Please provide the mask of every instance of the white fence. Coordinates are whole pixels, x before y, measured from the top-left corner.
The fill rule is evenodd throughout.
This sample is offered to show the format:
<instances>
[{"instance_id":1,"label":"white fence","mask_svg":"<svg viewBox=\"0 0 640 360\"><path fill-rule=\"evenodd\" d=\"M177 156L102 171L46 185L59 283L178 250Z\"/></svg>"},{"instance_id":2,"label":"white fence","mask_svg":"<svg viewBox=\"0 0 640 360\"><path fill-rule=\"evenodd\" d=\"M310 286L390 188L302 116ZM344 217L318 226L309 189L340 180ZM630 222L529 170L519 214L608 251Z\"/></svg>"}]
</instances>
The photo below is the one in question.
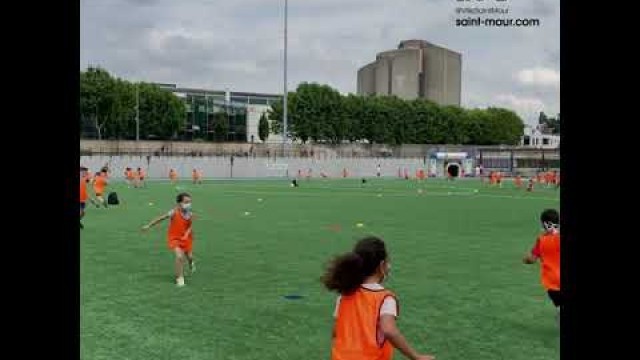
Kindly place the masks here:
<instances>
[{"instance_id":1,"label":"white fence","mask_svg":"<svg viewBox=\"0 0 640 360\"><path fill-rule=\"evenodd\" d=\"M191 178L192 169L196 168L202 172L204 178L245 178L296 177L300 169L305 176L310 168L314 177L319 177L322 172L333 178L342 177L343 169L347 169L349 177L375 177L380 164L381 176L388 177L397 177L399 169L407 169L412 176L420 169L427 169L423 158L355 158L333 159L293 158L280 158L276 160L265 158L235 157L232 164L229 156L189 157L104 156L98 155L90 156L81 156L80 165L85 166L94 172L99 170L103 165L109 165L112 178L123 178L125 167L136 168L140 167L145 170L148 178L153 179L167 179L170 168L175 169L181 178Z\"/></svg>"}]
</instances>

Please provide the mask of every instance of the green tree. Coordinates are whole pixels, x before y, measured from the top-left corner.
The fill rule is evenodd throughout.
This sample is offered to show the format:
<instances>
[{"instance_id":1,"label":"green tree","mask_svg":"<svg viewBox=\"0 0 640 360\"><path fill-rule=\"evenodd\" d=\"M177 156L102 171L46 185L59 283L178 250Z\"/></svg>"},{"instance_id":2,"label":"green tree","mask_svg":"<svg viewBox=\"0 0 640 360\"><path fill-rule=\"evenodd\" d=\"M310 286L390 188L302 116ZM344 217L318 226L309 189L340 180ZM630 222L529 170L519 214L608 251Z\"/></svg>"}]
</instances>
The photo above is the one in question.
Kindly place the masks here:
<instances>
[{"instance_id":1,"label":"green tree","mask_svg":"<svg viewBox=\"0 0 640 360\"><path fill-rule=\"evenodd\" d=\"M139 105L140 133L141 137L155 136L167 139L174 137L178 132L184 128L185 116L184 106L181 100L173 94L154 85L142 83L136 84L120 79L112 77L106 70L96 67L90 67L85 71L80 71L80 122L89 121L94 125L99 139L107 138L130 139L135 137L136 129L136 93L139 92Z\"/></svg>"},{"instance_id":2,"label":"green tree","mask_svg":"<svg viewBox=\"0 0 640 360\"><path fill-rule=\"evenodd\" d=\"M491 130L491 142L494 144L514 145L518 144L523 133L524 128L524 124L521 118L514 112L510 110L499 108L490 107L486 111L488 115L488 120Z\"/></svg>"},{"instance_id":3,"label":"green tree","mask_svg":"<svg viewBox=\"0 0 640 360\"><path fill-rule=\"evenodd\" d=\"M80 114L83 119L89 119L94 125L97 131L98 139L102 140L108 120L113 119L112 113L114 105L114 93L115 81L107 71L98 67L89 67L86 72L81 72L80 77Z\"/></svg>"},{"instance_id":4,"label":"green tree","mask_svg":"<svg viewBox=\"0 0 640 360\"><path fill-rule=\"evenodd\" d=\"M182 101L169 91L160 88L152 84L142 83L136 85L139 87L139 104L140 130L141 136L148 137L155 137L165 139L170 139L176 136L179 131L184 129L186 117L184 105Z\"/></svg>"},{"instance_id":5,"label":"green tree","mask_svg":"<svg viewBox=\"0 0 640 360\"><path fill-rule=\"evenodd\" d=\"M297 87L296 91L288 94L290 133L294 139L317 142L321 141L338 144L346 140L353 142L361 140L379 144L476 144L480 145L517 144L522 134L523 126L522 120L511 110L496 108L467 110L458 106L442 106L430 101L420 99L407 101L394 96L358 96L351 94L344 96L329 86L312 83L302 83ZM282 123L282 102L273 104L269 112L273 133L279 133ZM540 118L548 123L549 119L542 112Z\"/></svg>"},{"instance_id":6,"label":"green tree","mask_svg":"<svg viewBox=\"0 0 640 360\"><path fill-rule=\"evenodd\" d=\"M262 142L266 141L269 135L269 123L265 114L263 113L260 118L259 122L258 131L259 138Z\"/></svg>"}]
</instances>

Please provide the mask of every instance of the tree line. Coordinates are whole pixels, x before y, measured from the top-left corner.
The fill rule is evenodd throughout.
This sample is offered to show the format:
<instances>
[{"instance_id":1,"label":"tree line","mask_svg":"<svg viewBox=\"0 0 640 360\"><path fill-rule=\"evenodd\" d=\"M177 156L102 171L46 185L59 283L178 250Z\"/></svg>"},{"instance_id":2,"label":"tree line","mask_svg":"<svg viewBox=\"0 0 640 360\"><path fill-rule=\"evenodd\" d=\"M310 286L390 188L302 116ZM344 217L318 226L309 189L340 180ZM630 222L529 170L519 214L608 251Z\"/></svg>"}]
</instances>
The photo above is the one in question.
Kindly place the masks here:
<instances>
[{"instance_id":1,"label":"tree line","mask_svg":"<svg viewBox=\"0 0 640 360\"><path fill-rule=\"evenodd\" d=\"M485 109L466 109L456 106L442 106L424 99L404 100L394 96L360 96L352 94L343 95L329 86L312 83L301 83L295 91L288 94L288 131L292 139L307 142L336 144L365 141L370 143L395 145L410 144L514 145L519 143L524 127L523 121L511 110L493 107ZM136 103L138 105L140 139L175 139L184 129L187 117L186 104L174 94L155 85L146 83L135 83L115 77L100 67L90 67L80 73L80 133L89 128L96 133L98 139L134 139L136 132ZM261 117L258 128L259 140L266 141L270 133L280 134L282 130L282 101L272 104L266 116ZM224 113L212 114L213 120L214 140L224 141L229 128ZM540 123L559 131L559 119L548 118L541 113Z\"/></svg>"},{"instance_id":2,"label":"tree line","mask_svg":"<svg viewBox=\"0 0 640 360\"><path fill-rule=\"evenodd\" d=\"M135 138L136 130L136 112L138 112L140 138L150 138L169 139L175 137L184 127L186 116L185 105L179 98L169 91L164 90L155 85L146 83L135 83L114 77L105 70L98 67L90 67L85 71L80 71L80 94L79 98L80 116L80 134L87 125L95 129L98 139L130 139Z\"/></svg>"},{"instance_id":3,"label":"tree line","mask_svg":"<svg viewBox=\"0 0 640 360\"><path fill-rule=\"evenodd\" d=\"M560 134L561 130L560 113L558 113L556 117L551 117L547 116L544 112L540 112L538 120L538 124L543 131L556 135Z\"/></svg>"},{"instance_id":4,"label":"tree line","mask_svg":"<svg viewBox=\"0 0 640 360\"><path fill-rule=\"evenodd\" d=\"M424 99L404 100L394 96L373 96L343 95L329 86L312 83L301 83L295 91L288 94L288 128L289 136L304 143L311 141L338 144L345 142L369 141L369 143L398 145L403 144L431 144L514 145L518 144L523 133L524 123L516 113L507 109L492 107L485 109L465 109L458 106L442 106ZM279 102L272 105L268 115L270 122L270 132L280 134L282 130L283 104Z\"/></svg>"}]
</instances>

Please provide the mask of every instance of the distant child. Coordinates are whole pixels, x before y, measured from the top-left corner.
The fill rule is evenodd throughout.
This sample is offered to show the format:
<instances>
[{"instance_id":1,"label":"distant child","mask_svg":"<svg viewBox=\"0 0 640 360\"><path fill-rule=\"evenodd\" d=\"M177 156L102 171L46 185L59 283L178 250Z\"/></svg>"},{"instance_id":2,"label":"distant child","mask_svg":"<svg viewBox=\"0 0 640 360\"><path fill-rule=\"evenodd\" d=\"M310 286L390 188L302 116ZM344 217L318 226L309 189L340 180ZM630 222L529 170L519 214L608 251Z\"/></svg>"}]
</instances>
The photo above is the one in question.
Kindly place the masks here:
<instances>
[{"instance_id":1,"label":"distant child","mask_svg":"<svg viewBox=\"0 0 640 360\"><path fill-rule=\"evenodd\" d=\"M192 216L191 206L192 202L191 196L186 193L180 193L176 199L177 204L175 208L153 220L142 228L143 231L147 231L152 227L165 220L170 219L167 236L168 246L175 254L175 279L177 287L181 287L185 285L184 276L184 270L185 260L187 260L192 274L195 272L195 264L192 251L193 247Z\"/></svg>"},{"instance_id":2,"label":"distant child","mask_svg":"<svg viewBox=\"0 0 640 360\"><path fill-rule=\"evenodd\" d=\"M529 178L528 185L526 191L528 192L532 192L534 188L534 185L535 179L536 178L533 177Z\"/></svg>"},{"instance_id":3,"label":"distant child","mask_svg":"<svg viewBox=\"0 0 640 360\"><path fill-rule=\"evenodd\" d=\"M201 178L201 174L199 170L194 168L192 172L192 178L193 184L201 184L202 182Z\"/></svg>"},{"instance_id":4,"label":"distant child","mask_svg":"<svg viewBox=\"0 0 640 360\"><path fill-rule=\"evenodd\" d=\"M94 193L97 200L96 207L98 207L101 205L106 208L108 207L107 203L104 198L104 194L108 183L107 179L102 172L96 172L92 180Z\"/></svg>"},{"instance_id":5,"label":"distant child","mask_svg":"<svg viewBox=\"0 0 640 360\"><path fill-rule=\"evenodd\" d=\"M521 188L523 184L522 181L522 177L520 175L516 175L515 180L514 178L514 183L517 188Z\"/></svg>"},{"instance_id":6,"label":"distant child","mask_svg":"<svg viewBox=\"0 0 640 360\"><path fill-rule=\"evenodd\" d=\"M560 229L559 231L560 217L558 211L554 209L548 209L543 211L540 217L540 221L544 230L542 234L538 236L535 244L530 253L524 257L523 262L526 264L535 264L539 259L541 270L541 282L543 286L547 291L549 297L557 309L557 316L559 319L563 299L561 294L560 279Z\"/></svg>"},{"instance_id":7,"label":"distant child","mask_svg":"<svg viewBox=\"0 0 640 360\"><path fill-rule=\"evenodd\" d=\"M178 176L176 170L172 168L169 172L169 177L171 184L176 185Z\"/></svg>"},{"instance_id":8,"label":"distant child","mask_svg":"<svg viewBox=\"0 0 640 360\"><path fill-rule=\"evenodd\" d=\"M379 164L378 163L376 171L378 179L380 176L381 178L381 165Z\"/></svg>"},{"instance_id":9,"label":"distant child","mask_svg":"<svg viewBox=\"0 0 640 360\"><path fill-rule=\"evenodd\" d=\"M133 183L134 179L133 172L131 168L129 167L127 167L124 172L125 179L128 186L130 187L134 185Z\"/></svg>"},{"instance_id":10,"label":"distant child","mask_svg":"<svg viewBox=\"0 0 640 360\"><path fill-rule=\"evenodd\" d=\"M330 263L322 279L324 286L329 290L340 294L336 301L334 313L335 322L331 355L331 360L392 360L394 348L398 349L408 358L414 360L434 360L432 356L419 354L411 347L396 326L396 321L399 311L396 295L380 284L389 276L390 266L385 244L381 239L374 237L366 237L358 242L352 251L337 257Z\"/></svg>"},{"instance_id":11,"label":"distant child","mask_svg":"<svg viewBox=\"0 0 640 360\"><path fill-rule=\"evenodd\" d=\"M139 167L138 169L137 167L137 174L138 182L139 186L144 187L146 187L145 179L145 175L146 175L143 169Z\"/></svg>"},{"instance_id":12,"label":"distant child","mask_svg":"<svg viewBox=\"0 0 640 360\"><path fill-rule=\"evenodd\" d=\"M80 229L83 229L84 227L82 223L82 219L85 214L86 203L89 199L89 195L87 189L87 182L89 181L88 174L87 175L88 169L85 167L80 167L79 176L79 211L80 225Z\"/></svg>"},{"instance_id":13,"label":"distant child","mask_svg":"<svg viewBox=\"0 0 640 360\"><path fill-rule=\"evenodd\" d=\"M424 181L426 177L425 170L423 169L419 169L418 173L418 177L419 181Z\"/></svg>"}]
</instances>

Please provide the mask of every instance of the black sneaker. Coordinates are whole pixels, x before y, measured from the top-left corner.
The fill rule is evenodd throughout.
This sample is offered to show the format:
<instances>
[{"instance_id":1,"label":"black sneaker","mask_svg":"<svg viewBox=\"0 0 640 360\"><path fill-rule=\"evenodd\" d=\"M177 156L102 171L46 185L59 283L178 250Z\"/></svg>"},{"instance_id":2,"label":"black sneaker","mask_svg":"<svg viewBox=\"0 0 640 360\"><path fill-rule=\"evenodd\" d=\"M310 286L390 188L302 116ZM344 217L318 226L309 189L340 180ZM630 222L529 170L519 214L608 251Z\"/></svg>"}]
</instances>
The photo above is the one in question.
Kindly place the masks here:
<instances>
[{"instance_id":1,"label":"black sneaker","mask_svg":"<svg viewBox=\"0 0 640 360\"><path fill-rule=\"evenodd\" d=\"M80 229L84 229L84 227L82 223L80 221Z\"/></svg>"}]
</instances>

